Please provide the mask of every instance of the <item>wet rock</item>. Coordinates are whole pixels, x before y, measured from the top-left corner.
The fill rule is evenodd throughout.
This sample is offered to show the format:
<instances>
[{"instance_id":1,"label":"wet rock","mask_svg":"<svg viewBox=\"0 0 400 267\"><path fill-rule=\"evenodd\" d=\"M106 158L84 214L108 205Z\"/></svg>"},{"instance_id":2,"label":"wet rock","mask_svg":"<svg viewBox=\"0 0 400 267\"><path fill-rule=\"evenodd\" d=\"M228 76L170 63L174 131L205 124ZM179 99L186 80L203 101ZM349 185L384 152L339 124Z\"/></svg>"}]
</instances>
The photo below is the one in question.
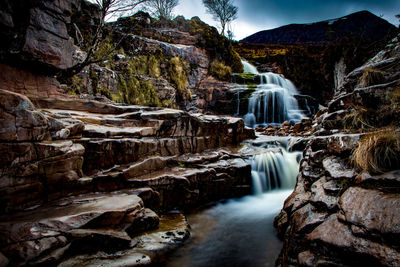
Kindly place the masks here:
<instances>
[{"instance_id":1,"label":"wet rock","mask_svg":"<svg viewBox=\"0 0 400 267\"><path fill-rule=\"evenodd\" d=\"M2 28L2 35L6 37L4 41L4 47L11 60L32 63L42 67L52 67L52 69L65 69L72 66L72 56L74 49L74 43L67 31L67 24L70 23L72 12L72 7L79 8L76 1L56 1L58 2L47 1L41 5L32 3L28 4L23 1L6 1L7 11L12 14L21 13L25 14L25 23L21 23L16 20L12 24L10 20L7 24L11 28ZM16 58L16 54L25 54Z\"/></svg>"},{"instance_id":2,"label":"wet rock","mask_svg":"<svg viewBox=\"0 0 400 267\"><path fill-rule=\"evenodd\" d=\"M345 156L349 155L352 150L357 146L361 137L361 135L357 134L351 134L345 135L339 134L337 135L333 135L329 137L328 138L327 148L328 152L333 153L339 155Z\"/></svg>"},{"instance_id":3,"label":"wet rock","mask_svg":"<svg viewBox=\"0 0 400 267\"><path fill-rule=\"evenodd\" d=\"M144 209L142 212L141 210L139 215L137 212L133 212L127 215L126 219L125 217L125 222L129 223L129 227L124 230L132 237L136 234L146 231L151 230L157 229L159 225L159 217L156 213L149 209Z\"/></svg>"},{"instance_id":4,"label":"wet rock","mask_svg":"<svg viewBox=\"0 0 400 267\"><path fill-rule=\"evenodd\" d=\"M334 195L330 195L325 191L324 186L324 185L328 183L325 177L322 177L322 178L315 182L311 187L311 201L317 205L321 205L325 208L329 210L334 210L338 208L338 202L339 198L338 197Z\"/></svg>"},{"instance_id":5,"label":"wet rock","mask_svg":"<svg viewBox=\"0 0 400 267\"><path fill-rule=\"evenodd\" d=\"M367 186L375 186L380 188L384 188L384 189L397 191L400 186L400 171L391 171L393 172L389 172L379 175L372 175L368 173L362 173L357 176L355 182L362 185Z\"/></svg>"},{"instance_id":6,"label":"wet rock","mask_svg":"<svg viewBox=\"0 0 400 267\"><path fill-rule=\"evenodd\" d=\"M283 210L281 210L279 214L274 218L274 222L273 223L275 228L277 228L278 236L281 239L285 238L284 237L285 232L289 222L287 213Z\"/></svg>"},{"instance_id":7,"label":"wet rock","mask_svg":"<svg viewBox=\"0 0 400 267\"><path fill-rule=\"evenodd\" d=\"M68 249L68 254L71 255L79 254L94 253L98 251L113 252L122 250L127 249L131 246L131 239L127 233L123 231L113 230L105 228L107 229L73 229L67 232L68 234L72 240L72 241Z\"/></svg>"},{"instance_id":8,"label":"wet rock","mask_svg":"<svg viewBox=\"0 0 400 267\"><path fill-rule=\"evenodd\" d=\"M371 190L353 187L351 187L340 197L340 207L344 215L343 219L347 222L363 228L368 233L375 235L378 233L395 245L399 246L400 225L399 223L400 219L397 211L400 203L400 199L398 194L383 193L376 190ZM375 211L372 214L371 211Z\"/></svg>"},{"instance_id":9,"label":"wet rock","mask_svg":"<svg viewBox=\"0 0 400 267\"><path fill-rule=\"evenodd\" d=\"M133 251L127 251L114 255L110 255L104 252L99 252L93 255L80 255L67 260L62 262L57 266L64 267L70 267L82 265L83 266L91 266L89 267L104 266L116 267L123 266L144 266L152 264L151 258L147 255L139 252Z\"/></svg>"},{"instance_id":10,"label":"wet rock","mask_svg":"<svg viewBox=\"0 0 400 267\"><path fill-rule=\"evenodd\" d=\"M307 250L300 253L299 252L297 260L299 264L299 265L304 266L317 266L315 265L316 261L316 256L311 251Z\"/></svg>"},{"instance_id":11,"label":"wet rock","mask_svg":"<svg viewBox=\"0 0 400 267\"><path fill-rule=\"evenodd\" d=\"M232 84L228 83L229 82L220 81L210 76L207 76L207 73L199 73L200 82L198 86L195 91L196 95L192 102L193 108L195 112L204 112L211 111L217 114L234 114L236 111L233 109L235 108L230 99L234 97L235 93L231 91L232 89Z\"/></svg>"},{"instance_id":12,"label":"wet rock","mask_svg":"<svg viewBox=\"0 0 400 267\"><path fill-rule=\"evenodd\" d=\"M356 175L356 171L355 173L354 169L350 169L344 161L336 157L330 157L323 160L323 166L329 176L335 179L345 178L346 179L353 179Z\"/></svg>"},{"instance_id":13,"label":"wet rock","mask_svg":"<svg viewBox=\"0 0 400 267\"><path fill-rule=\"evenodd\" d=\"M379 264L387 266L397 266L400 262L400 257L396 250L384 245L361 238L355 237L347 226L339 221L336 215L331 215L326 221L317 227L314 231L307 235L307 240L321 244L324 246L330 246L337 249L337 261L353 265L356 264L368 264L375 265Z\"/></svg>"},{"instance_id":14,"label":"wet rock","mask_svg":"<svg viewBox=\"0 0 400 267\"><path fill-rule=\"evenodd\" d=\"M318 212L316 208L311 204L310 204L305 205L305 206L293 213L292 218L293 222L295 222L293 229L296 233L297 234L302 234L311 232L312 230L320 224L323 223L328 216L327 213L324 213Z\"/></svg>"},{"instance_id":15,"label":"wet rock","mask_svg":"<svg viewBox=\"0 0 400 267\"><path fill-rule=\"evenodd\" d=\"M100 229L106 227L115 227L124 223L124 218L126 214L143 208L143 204L140 198L134 195L118 195L120 196L92 195L94 196L79 197L71 198L48 204L35 210L17 213L11 216L7 215L2 217L0 225L0 239L3 246L2 251L7 255L15 262L21 261L24 262L35 258L44 253L66 245L68 240L59 233L67 232L75 238L86 238L85 242L73 244L73 250L77 246L82 249L90 244L96 243L91 238L99 240L106 240L109 236L113 241L116 237L119 241L121 238L104 231L86 230L81 229Z\"/></svg>"},{"instance_id":16,"label":"wet rock","mask_svg":"<svg viewBox=\"0 0 400 267\"><path fill-rule=\"evenodd\" d=\"M99 252L95 254L83 255L74 256L64 261L57 266L75 266L79 265L90 266L140 266L154 264L158 263L163 256L172 250L181 245L183 241L189 237L189 226L184 216L179 213L171 213L160 217L160 227L155 230L147 232L134 238L131 242L136 245L132 248L115 253Z\"/></svg>"},{"instance_id":17,"label":"wet rock","mask_svg":"<svg viewBox=\"0 0 400 267\"><path fill-rule=\"evenodd\" d=\"M30 241L23 241L13 244L6 244L9 245L3 248L3 252L8 255L10 259L18 259L22 261L29 261L58 247L66 245L67 240L65 236L57 236L55 237L47 237L36 240Z\"/></svg>"},{"instance_id":18,"label":"wet rock","mask_svg":"<svg viewBox=\"0 0 400 267\"><path fill-rule=\"evenodd\" d=\"M48 130L48 121L46 117L35 109L30 100L25 96L4 90L0 90L0 99L2 106L0 110L1 115L0 124L1 128L0 133L0 140L7 141L38 141L45 140L50 138L50 134Z\"/></svg>"},{"instance_id":19,"label":"wet rock","mask_svg":"<svg viewBox=\"0 0 400 267\"><path fill-rule=\"evenodd\" d=\"M137 250L149 253L157 254L166 252L175 246L176 247L181 245L190 235L189 230L189 226L184 215L180 213L170 213L165 215L161 216L160 220L160 224L158 229L148 232L144 235L139 236L133 239L137 246L136 245Z\"/></svg>"}]
</instances>

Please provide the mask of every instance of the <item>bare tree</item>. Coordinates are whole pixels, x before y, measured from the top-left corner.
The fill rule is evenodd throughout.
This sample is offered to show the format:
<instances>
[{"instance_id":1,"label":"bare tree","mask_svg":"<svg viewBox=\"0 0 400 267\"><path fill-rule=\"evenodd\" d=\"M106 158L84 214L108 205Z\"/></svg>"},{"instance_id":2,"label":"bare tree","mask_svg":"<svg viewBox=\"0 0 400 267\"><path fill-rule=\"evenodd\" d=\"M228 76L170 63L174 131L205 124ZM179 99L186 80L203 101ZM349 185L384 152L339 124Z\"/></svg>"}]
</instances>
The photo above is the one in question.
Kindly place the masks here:
<instances>
[{"instance_id":1,"label":"bare tree","mask_svg":"<svg viewBox=\"0 0 400 267\"><path fill-rule=\"evenodd\" d=\"M160 19L162 18L167 19L172 19L173 14L172 13L173 9L179 4L179 0L148 0L145 5L153 14L156 17Z\"/></svg>"},{"instance_id":2,"label":"bare tree","mask_svg":"<svg viewBox=\"0 0 400 267\"><path fill-rule=\"evenodd\" d=\"M99 44L105 39L104 32L106 18L127 15L132 12L139 5L149 0L92 0L90 1L98 6L100 15L98 19L99 20L96 28L94 32L93 36L89 42L89 48L85 57L83 61L71 67L60 75L66 76L70 76L75 74L82 70L86 66L93 63L97 63L103 61L104 57L99 58L95 58L94 55L98 49ZM106 54L107 57L112 51L108 51ZM76 30L79 32L79 29Z\"/></svg>"},{"instance_id":3,"label":"bare tree","mask_svg":"<svg viewBox=\"0 0 400 267\"><path fill-rule=\"evenodd\" d=\"M221 28L221 35L225 35L225 30L227 25L234 20L237 19L238 7L234 6L233 4L233 0L203 0L203 3L207 10L207 12L213 15L214 20L219 21Z\"/></svg>"}]
</instances>

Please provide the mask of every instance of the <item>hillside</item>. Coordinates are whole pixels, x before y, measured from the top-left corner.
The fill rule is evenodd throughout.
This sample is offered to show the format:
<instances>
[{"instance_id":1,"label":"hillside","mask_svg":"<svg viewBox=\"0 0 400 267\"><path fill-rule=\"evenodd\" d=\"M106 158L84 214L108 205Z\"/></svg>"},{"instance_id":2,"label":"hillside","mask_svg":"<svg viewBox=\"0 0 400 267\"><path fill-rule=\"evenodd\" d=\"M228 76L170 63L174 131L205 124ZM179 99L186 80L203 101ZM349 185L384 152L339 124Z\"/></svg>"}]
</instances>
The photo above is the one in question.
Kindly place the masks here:
<instances>
[{"instance_id":1,"label":"hillside","mask_svg":"<svg viewBox=\"0 0 400 267\"><path fill-rule=\"evenodd\" d=\"M257 44L265 43L272 44L322 44L346 39L355 36L359 36L368 41L374 41L382 39L397 28L385 20L367 11L361 11L343 17L309 24L292 24L269 30L260 31L241 40L243 42Z\"/></svg>"}]
</instances>

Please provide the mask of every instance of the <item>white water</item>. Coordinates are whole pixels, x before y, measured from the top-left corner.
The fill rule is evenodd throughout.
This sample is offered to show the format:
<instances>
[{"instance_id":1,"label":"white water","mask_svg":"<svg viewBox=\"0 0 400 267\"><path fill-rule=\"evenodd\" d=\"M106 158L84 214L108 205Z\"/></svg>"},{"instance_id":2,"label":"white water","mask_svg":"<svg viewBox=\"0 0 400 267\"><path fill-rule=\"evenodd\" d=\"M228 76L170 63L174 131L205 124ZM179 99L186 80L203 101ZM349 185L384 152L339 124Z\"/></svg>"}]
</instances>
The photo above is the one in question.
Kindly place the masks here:
<instances>
[{"instance_id":1,"label":"white water","mask_svg":"<svg viewBox=\"0 0 400 267\"><path fill-rule=\"evenodd\" d=\"M251 171L253 186L252 184L253 193L258 195L275 189L293 189L295 185L299 166L298 159L300 156L300 152L288 152L283 148L279 151L274 150L272 151L268 151L262 154L254 156L251 161L252 173Z\"/></svg>"},{"instance_id":2,"label":"white water","mask_svg":"<svg viewBox=\"0 0 400 267\"><path fill-rule=\"evenodd\" d=\"M232 267L241 266L262 267L275 266L275 262L282 245L276 235L276 231L273 226L273 220L282 208L284 201L291 193L296 180L301 152L289 152L280 145L272 145L273 141L270 145L262 143L253 143L265 152L248 159L251 163L254 194L240 199L232 199L218 204L210 208L188 216L192 234L191 241L170 259L167 266L172 267Z\"/></svg>"},{"instance_id":3,"label":"white water","mask_svg":"<svg viewBox=\"0 0 400 267\"><path fill-rule=\"evenodd\" d=\"M265 126L269 124L278 125L285 121L289 121L295 123L306 117L300 109L299 111L298 103L294 95L299 94L291 81L287 79L285 79L283 75L271 73L259 73L255 67L242 59L242 63L244 67L244 72L255 74L260 76L260 83L256 88L254 92L249 99L248 107L248 111L244 118L246 126L255 127L260 125ZM240 99L239 94L245 88L242 86L238 86L238 107L237 114L240 114L239 105L240 107Z\"/></svg>"}]
</instances>

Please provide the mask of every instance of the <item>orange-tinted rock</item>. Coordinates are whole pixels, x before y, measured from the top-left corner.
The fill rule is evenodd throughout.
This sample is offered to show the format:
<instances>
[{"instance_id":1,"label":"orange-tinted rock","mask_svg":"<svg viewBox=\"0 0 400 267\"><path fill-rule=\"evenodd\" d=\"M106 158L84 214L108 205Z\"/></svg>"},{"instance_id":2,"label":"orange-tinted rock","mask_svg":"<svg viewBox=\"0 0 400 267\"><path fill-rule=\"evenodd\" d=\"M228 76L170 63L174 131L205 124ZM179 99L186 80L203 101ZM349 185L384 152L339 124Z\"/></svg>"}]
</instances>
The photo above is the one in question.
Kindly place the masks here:
<instances>
[{"instance_id":1,"label":"orange-tinted rock","mask_svg":"<svg viewBox=\"0 0 400 267\"><path fill-rule=\"evenodd\" d=\"M351 187L340 197L340 207L344 215L343 219L348 223L359 226L365 231L364 236L369 234L373 235L377 233L377 232L390 242L398 246L400 243L399 239L400 233L400 215L398 211L400 206L400 194L379 192L379 191ZM374 213L370 213L373 209Z\"/></svg>"},{"instance_id":2,"label":"orange-tinted rock","mask_svg":"<svg viewBox=\"0 0 400 267\"><path fill-rule=\"evenodd\" d=\"M346 262L352 265L366 264L371 265L398 266L400 263L400 255L396 250L388 246L366 239L357 237L353 235L348 226L339 221L336 215L332 215L323 223L307 236L307 240L321 244L324 244L322 246L338 248L337 257L338 262Z\"/></svg>"},{"instance_id":3,"label":"orange-tinted rock","mask_svg":"<svg viewBox=\"0 0 400 267\"><path fill-rule=\"evenodd\" d=\"M3 116L0 120L0 140L7 141L39 141L49 139L48 122L46 117L42 114L34 109L34 107L30 100L25 96L0 89L0 101L2 104L0 112Z\"/></svg>"}]
</instances>

